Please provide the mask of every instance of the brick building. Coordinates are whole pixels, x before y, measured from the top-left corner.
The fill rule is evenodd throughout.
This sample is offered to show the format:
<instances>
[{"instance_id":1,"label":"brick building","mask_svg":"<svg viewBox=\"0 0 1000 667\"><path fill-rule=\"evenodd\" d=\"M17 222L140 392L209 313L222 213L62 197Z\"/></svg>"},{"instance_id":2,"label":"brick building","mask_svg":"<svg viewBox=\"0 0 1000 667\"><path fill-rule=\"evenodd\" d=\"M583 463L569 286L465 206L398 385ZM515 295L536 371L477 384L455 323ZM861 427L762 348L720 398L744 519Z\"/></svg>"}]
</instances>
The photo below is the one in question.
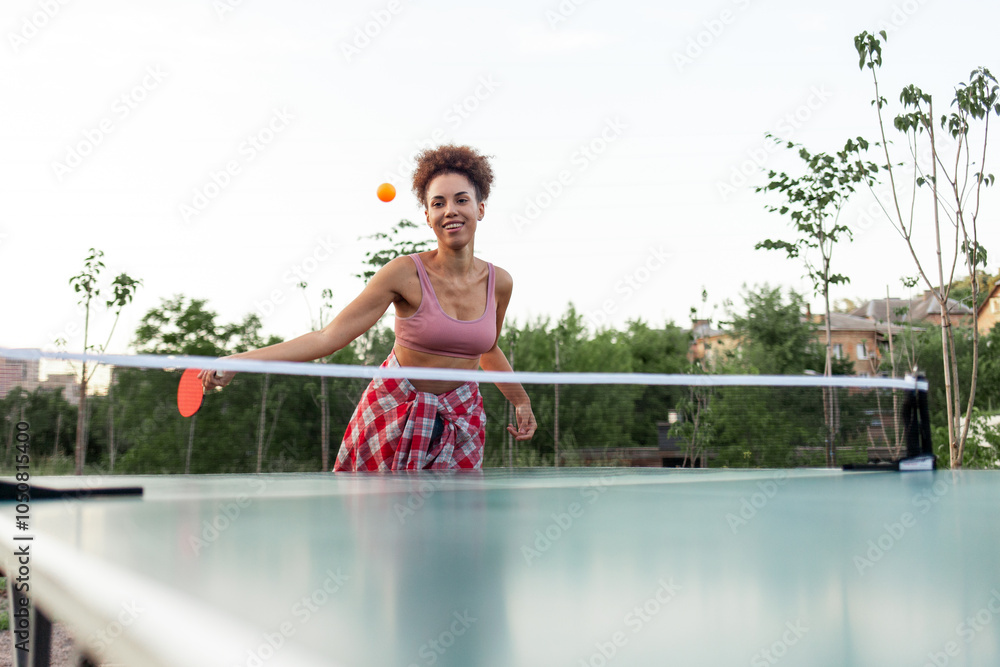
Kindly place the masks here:
<instances>
[{"instance_id":1,"label":"brick building","mask_svg":"<svg viewBox=\"0 0 1000 667\"><path fill-rule=\"evenodd\" d=\"M832 355L834 359L852 361L855 376L873 376L878 374L881 361L888 351L888 325L845 313L831 313L830 319L831 327ZM825 317L821 315L816 317L818 339L824 346L826 341Z\"/></svg>"},{"instance_id":2,"label":"brick building","mask_svg":"<svg viewBox=\"0 0 1000 667\"><path fill-rule=\"evenodd\" d=\"M17 386L30 393L34 391L40 384L39 380L40 374L38 360L23 360L0 357L0 399L4 398Z\"/></svg>"},{"instance_id":3,"label":"brick building","mask_svg":"<svg viewBox=\"0 0 1000 667\"><path fill-rule=\"evenodd\" d=\"M942 321L942 306L928 289L920 299L904 299L886 298L867 301L849 314L877 322L885 322L890 321L895 324L928 324L940 326ZM957 324L970 323L972 319L972 309L950 298L947 303L952 322Z\"/></svg>"},{"instance_id":4,"label":"brick building","mask_svg":"<svg viewBox=\"0 0 1000 667\"><path fill-rule=\"evenodd\" d=\"M78 377L73 372L53 373L48 373L45 380L41 380L40 364L38 360L23 360L0 357L0 399L4 398L15 388L19 388L28 393L32 393L37 389L49 390L53 391L61 388L63 397L71 405L78 406L80 389Z\"/></svg>"},{"instance_id":5,"label":"brick building","mask_svg":"<svg viewBox=\"0 0 1000 667\"><path fill-rule=\"evenodd\" d=\"M980 307L978 313L978 328L981 335L987 335L993 327L1000 319L1000 280L993 287L986 299Z\"/></svg>"},{"instance_id":6,"label":"brick building","mask_svg":"<svg viewBox=\"0 0 1000 667\"><path fill-rule=\"evenodd\" d=\"M689 362L702 361L705 368L709 369L715 366L716 360L723 359L727 352L734 350L738 347L737 339L728 332L724 330L712 328L710 320L695 320L691 331L692 339L687 356Z\"/></svg>"}]
</instances>

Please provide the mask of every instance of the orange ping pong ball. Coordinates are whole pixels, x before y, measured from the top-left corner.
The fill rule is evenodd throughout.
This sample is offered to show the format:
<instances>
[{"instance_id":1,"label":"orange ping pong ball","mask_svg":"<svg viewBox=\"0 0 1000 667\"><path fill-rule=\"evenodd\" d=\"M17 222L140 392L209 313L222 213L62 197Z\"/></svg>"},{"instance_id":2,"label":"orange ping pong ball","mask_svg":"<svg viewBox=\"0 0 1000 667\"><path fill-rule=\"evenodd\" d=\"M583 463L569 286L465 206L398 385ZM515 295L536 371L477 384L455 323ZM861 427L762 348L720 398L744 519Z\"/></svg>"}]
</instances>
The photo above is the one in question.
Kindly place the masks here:
<instances>
[{"instance_id":1,"label":"orange ping pong ball","mask_svg":"<svg viewBox=\"0 0 1000 667\"><path fill-rule=\"evenodd\" d=\"M382 183L377 190L377 195L380 200L384 202L392 201L395 197L396 191L393 185L389 183Z\"/></svg>"}]
</instances>

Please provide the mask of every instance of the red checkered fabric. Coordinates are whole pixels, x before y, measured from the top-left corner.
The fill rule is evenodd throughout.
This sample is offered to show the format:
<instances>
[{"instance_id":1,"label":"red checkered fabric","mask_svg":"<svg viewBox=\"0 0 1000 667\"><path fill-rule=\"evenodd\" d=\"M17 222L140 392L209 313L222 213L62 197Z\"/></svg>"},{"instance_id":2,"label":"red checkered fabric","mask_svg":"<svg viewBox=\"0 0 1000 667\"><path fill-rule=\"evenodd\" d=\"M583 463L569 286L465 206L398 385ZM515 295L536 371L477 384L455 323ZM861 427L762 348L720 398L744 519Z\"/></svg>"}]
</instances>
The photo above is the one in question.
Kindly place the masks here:
<instances>
[{"instance_id":1,"label":"red checkered fabric","mask_svg":"<svg viewBox=\"0 0 1000 667\"><path fill-rule=\"evenodd\" d=\"M375 378L368 386L347 427L333 471L376 471L465 468L481 469L486 421L482 398L476 383L468 382L445 394L418 392L408 380ZM435 421L440 414L445 427L438 441L432 441ZM381 367L399 367L394 354L390 354Z\"/></svg>"}]
</instances>

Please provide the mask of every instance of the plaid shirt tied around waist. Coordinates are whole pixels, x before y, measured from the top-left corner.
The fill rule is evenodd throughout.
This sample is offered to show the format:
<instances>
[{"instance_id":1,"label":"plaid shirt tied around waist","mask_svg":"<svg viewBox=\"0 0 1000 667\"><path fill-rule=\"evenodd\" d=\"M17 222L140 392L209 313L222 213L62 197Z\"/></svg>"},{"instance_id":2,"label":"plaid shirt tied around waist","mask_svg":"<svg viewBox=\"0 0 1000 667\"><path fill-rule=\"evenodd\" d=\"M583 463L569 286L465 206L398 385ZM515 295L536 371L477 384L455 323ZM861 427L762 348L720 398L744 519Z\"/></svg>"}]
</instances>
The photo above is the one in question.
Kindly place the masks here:
<instances>
[{"instance_id":1,"label":"plaid shirt tied around waist","mask_svg":"<svg viewBox=\"0 0 1000 667\"><path fill-rule=\"evenodd\" d=\"M485 411L477 383L468 382L442 395L417 391L409 380L374 378L367 387L347 427L333 471L376 471L465 468L481 469L485 435ZM438 441L432 441L435 423L438 416L444 421L444 429ZM394 352L390 354L381 367L398 367Z\"/></svg>"}]
</instances>

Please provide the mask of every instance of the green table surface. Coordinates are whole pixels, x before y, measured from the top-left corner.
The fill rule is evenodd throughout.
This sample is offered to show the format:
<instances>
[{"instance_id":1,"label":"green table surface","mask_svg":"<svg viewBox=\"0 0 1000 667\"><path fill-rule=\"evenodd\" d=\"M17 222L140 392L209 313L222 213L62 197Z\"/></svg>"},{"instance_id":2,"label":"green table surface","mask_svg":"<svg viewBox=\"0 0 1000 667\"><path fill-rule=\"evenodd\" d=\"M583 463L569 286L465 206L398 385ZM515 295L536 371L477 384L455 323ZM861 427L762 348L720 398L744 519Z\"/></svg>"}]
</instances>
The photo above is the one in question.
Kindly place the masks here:
<instances>
[{"instance_id":1,"label":"green table surface","mask_svg":"<svg viewBox=\"0 0 1000 667\"><path fill-rule=\"evenodd\" d=\"M33 484L57 488L141 485L142 497L32 501L28 532L15 531L14 504L0 504L0 551L6 572L16 572L16 536L31 535L31 591L35 605L70 628L93 655L114 665L570 665L999 665L1000 654L1000 474L985 471L900 473L797 470L528 469L457 473L66 477L34 478Z\"/></svg>"}]
</instances>

